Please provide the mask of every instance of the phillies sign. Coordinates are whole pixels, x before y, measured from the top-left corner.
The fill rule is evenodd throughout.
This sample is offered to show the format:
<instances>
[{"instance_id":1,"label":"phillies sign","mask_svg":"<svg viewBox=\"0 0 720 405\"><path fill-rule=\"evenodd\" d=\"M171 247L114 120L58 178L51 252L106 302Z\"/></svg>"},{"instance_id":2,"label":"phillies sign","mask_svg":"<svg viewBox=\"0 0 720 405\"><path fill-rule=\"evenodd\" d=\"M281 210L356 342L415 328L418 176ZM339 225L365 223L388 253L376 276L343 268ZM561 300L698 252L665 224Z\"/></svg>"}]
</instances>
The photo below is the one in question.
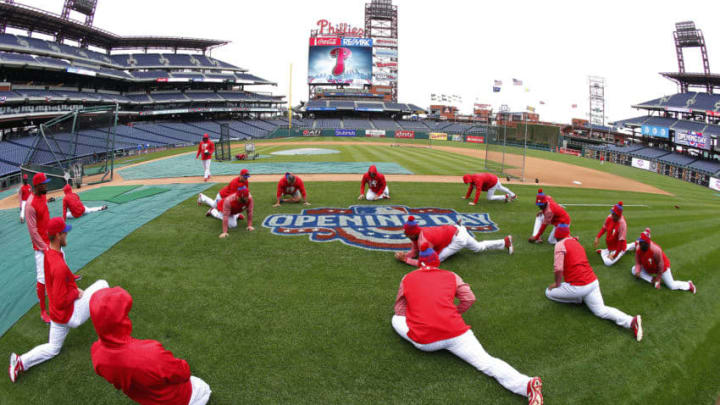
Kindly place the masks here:
<instances>
[{"instance_id":1,"label":"phillies sign","mask_svg":"<svg viewBox=\"0 0 720 405\"><path fill-rule=\"evenodd\" d=\"M318 26L318 34L323 35L353 36L354 37L363 37L365 33L364 29L356 27L346 23L342 23L334 25L329 21L325 19L322 19L317 21L316 25Z\"/></svg>"},{"instance_id":2,"label":"phillies sign","mask_svg":"<svg viewBox=\"0 0 720 405\"><path fill-rule=\"evenodd\" d=\"M411 241L404 235L403 225L411 215L415 217L419 225L424 227L461 224L470 232L495 232L500 230L487 213L459 213L452 209L436 208L410 208L406 206L383 206L360 205L347 208L317 208L303 210L301 214L276 214L266 217L262 225L270 230L274 235L289 236L308 235L312 242L326 242L339 241L343 244L369 250L396 251L411 249Z\"/></svg>"}]
</instances>

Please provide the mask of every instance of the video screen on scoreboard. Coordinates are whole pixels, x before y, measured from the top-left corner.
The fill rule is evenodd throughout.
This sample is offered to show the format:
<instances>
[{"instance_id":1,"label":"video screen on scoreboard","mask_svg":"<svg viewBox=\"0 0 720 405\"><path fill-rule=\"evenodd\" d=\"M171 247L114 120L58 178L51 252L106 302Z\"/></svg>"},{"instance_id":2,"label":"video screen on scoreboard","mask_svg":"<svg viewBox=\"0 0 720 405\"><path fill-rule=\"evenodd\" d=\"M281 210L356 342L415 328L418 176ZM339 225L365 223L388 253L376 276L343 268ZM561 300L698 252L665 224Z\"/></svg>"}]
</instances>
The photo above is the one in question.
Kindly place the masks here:
<instances>
[{"instance_id":1,"label":"video screen on scoreboard","mask_svg":"<svg viewBox=\"0 0 720 405\"><path fill-rule=\"evenodd\" d=\"M310 39L308 72L308 84L344 84L360 86L372 84L373 63L372 46L372 39L366 38L320 38L316 37Z\"/></svg>"}]
</instances>

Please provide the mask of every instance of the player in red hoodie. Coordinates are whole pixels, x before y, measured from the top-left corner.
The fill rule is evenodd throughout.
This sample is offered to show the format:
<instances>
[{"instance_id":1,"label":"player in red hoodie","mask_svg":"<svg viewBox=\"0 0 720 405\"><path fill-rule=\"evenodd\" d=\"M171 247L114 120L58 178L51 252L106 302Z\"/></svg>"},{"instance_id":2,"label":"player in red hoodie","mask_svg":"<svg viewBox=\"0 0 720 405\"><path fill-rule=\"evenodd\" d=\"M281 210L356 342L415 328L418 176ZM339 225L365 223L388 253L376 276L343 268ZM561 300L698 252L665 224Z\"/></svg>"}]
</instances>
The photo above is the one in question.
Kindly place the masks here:
<instances>
[{"instance_id":1,"label":"player in red hoodie","mask_svg":"<svg viewBox=\"0 0 720 405\"><path fill-rule=\"evenodd\" d=\"M390 198L388 186L384 175L378 172L375 165L371 165L368 171L362 177L360 194L357 200L361 200L364 198L370 201L373 201L381 199L388 199ZM369 188L366 194L365 189L366 183Z\"/></svg>"},{"instance_id":2,"label":"player in red hoodie","mask_svg":"<svg viewBox=\"0 0 720 405\"><path fill-rule=\"evenodd\" d=\"M674 280L671 270L669 260L660 246L651 240L650 233L650 228L646 228L637 241L639 246L636 250L636 264L632 267L631 271L634 276L653 284L656 289L660 289L660 280L671 290L682 290L696 293L696 287L692 281L680 281Z\"/></svg>"},{"instance_id":3,"label":"player in red hoodie","mask_svg":"<svg viewBox=\"0 0 720 405\"><path fill-rule=\"evenodd\" d=\"M594 247L597 248L601 236L606 232L606 249L599 249L595 252L600 254L603 261L606 266L612 266L628 251L633 251L636 246L635 242L628 244L626 240L627 228L627 224L623 212L623 204L621 200L619 203L613 206L601 229L594 240Z\"/></svg>"},{"instance_id":4,"label":"player in red hoodie","mask_svg":"<svg viewBox=\"0 0 720 405\"><path fill-rule=\"evenodd\" d=\"M214 200L211 199L202 193L199 193L197 203L199 207L203 204L215 209L220 200L228 197L236 192L239 187L244 186L249 187L249 179L251 175L247 169L242 169L239 176L232 179L227 185L220 189Z\"/></svg>"},{"instance_id":5,"label":"player in red hoodie","mask_svg":"<svg viewBox=\"0 0 720 405\"><path fill-rule=\"evenodd\" d=\"M540 210L536 217L533 229L533 235L528 241L532 243L542 243L541 237L548 225L552 225L553 229L548 237L548 243L553 244L557 242L555 235L556 226L562 223L570 225L571 219L567 212L548 195L544 194L542 189L539 189L536 198L536 205Z\"/></svg>"},{"instance_id":6,"label":"player in red hoodie","mask_svg":"<svg viewBox=\"0 0 720 405\"><path fill-rule=\"evenodd\" d=\"M283 203L298 203L302 201L307 207L311 204L307 200L307 195L303 181L297 176L291 173L287 172L280 180L277 187L276 202L272 207L279 207ZM284 199L283 196L289 196Z\"/></svg>"},{"instance_id":7,"label":"player in red hoodie","mask_svg":"<svg viewBox=\"0 0 720 405\"><path fill-rule=\"evenodd\" d=\"M63 188L64 193L63 202L63 220L66 220L68 212L75 218L79 218L88 213L103 211L107 209L107 204L99 207L88 207L83 204L80 198L77 194L72 192L72 187L67 183Z\"/></svg>"},{"instance_id":8,"label":"player in red hoodie","mask_svg":"<svg viewBox=\"0 0 720 405\"><path fill-rule=\"evenodd\" d=\"M72 228L61 218L52 218L48 224L49 247L46 251L44 257L44 268L49 306L49 315L51 320L48 343L40 345L20 356L12 352L10 357L9 374L10 380L14 383L21 373L36 365L51 359L60 353L65 339L71 328L77 328L88 320L90 316L89 307L90 300L97 291L109 287L105 280L98 280L84 291L78 288L75 282L75 278L66 263L64 255L61 249L67 245L67 234Z\"/></svg>"},{"instance_id":9,"label":"player in red hoodie","mask_svg":"<svg viewBox=\"0 0 720 405\"><path fill-rule=\"evenodd\" d=\"M246 228L249 231L254 231L253 222L254 200L247 187L243 185L239 187L235 193L221 200L217 203L216 208L212 208L206 212L206 216L211 216L222 221L223 231L218 237L222 239L229 237L228 229L237 227L238 221L246 218L241 212L246 211L248 224Z\"/></svg>"},{"instance_id":10,"label":"player in red hoodie","mask_svg":"<svg viewBox=\"0 0 720 405\"><path fill-rule=\"evenodd\" d=\"M95 372L136 402L143 405L203 405L207 403L211 394L210 386L202 380L191 375L189 366L185 360L176 358L157 341L136 339L131 336L132 323L128 316L132 306L132 296L120 286L100 291L93 296L90 302L90 315L99 339L91 347L91 357Z\"/></svg>"},{"instance_id":11,"label":"player in red hoodie","mask_svg":"<svg viewBox=\"0 0 720 405\"><path fill-rule=\"evenodd\" d=\"M437 268L433 264L439 263L433 249L428 247L420 254L422 267L404 276L400 284L395 303L392 325L397 334L420 350L427 352L447 350L454 354L485 374L496 379L503 387L516 394L527 397L530 405L539 405L543 403L542 382L539 377L529 377L520 373L504 361L490 356L476 338L469 325L464 322L462 315L475 303L475 297L470 287L455 273ZM456 297L460 303L455 303Z\"/></svg>"},{"instance_id":12,"label":"player in red hoodie","mask_svg":"<svg viewBox=\"0 0 720 405\"><path fill-rule=\"evenodd\" d=\"M555 232L558 240L554 248L554 274L555 282L548 287L545 292L547 298L562 303L585 304L595 316L615 322L619 326L633 330L637 341L643 340L642 320L640 315L632 317L617 309L605 305L600 289L598 280L592 268L589 264L585 250L576 238L570 237L570 230L568 224L559 224Z\"/></svg>"},{"instance_id":13,"label":"player in red hoodie","mask_svg":"<svg viewBox=\"0 0 720 405\"><path fill-rule=\"evenodd\" d=\"M463 180L464 184L470 184L467 192L463 199L467 199L471 196L473 188L476 188L475 199L467 204L471 205L476 205L482 191L487 191L487 200L492 201L499 201L510 202L517 199L517 195L507 188L503 186L496 175L489 173L479 173L477 174L467 174L463 176ZM495 196L496 191L500 191L507 194Z\"/></svg>"},{"instance_id":14,"label":"player in red hoodie","mask_svg":"<svg viewBox=\"0 0 720 405\"><path fill-rule=\"evenodd\" d=\"M22 179L23 184L18 190L18 201L20 209L20 223L24 223L25 219L25 210L26 204L28 199L32 193L32 189L28 182L28 175L23 173L23 181Z\"/></svg>"},{"instance_id":15,"label":"player in red hoodie","mask_svg":"<svg viewBox=\"0 0 720 405\"><path fill-rule=\"evenodd\" d=\"M212 158L215 148L214 143L209 139L209 135L205 133L202 140L198 146L198 150L196 154L196 160L198 157L201 159L204 169L204 181L207 182L211 176L210 169Z\"/></svg>"}]
</instances>

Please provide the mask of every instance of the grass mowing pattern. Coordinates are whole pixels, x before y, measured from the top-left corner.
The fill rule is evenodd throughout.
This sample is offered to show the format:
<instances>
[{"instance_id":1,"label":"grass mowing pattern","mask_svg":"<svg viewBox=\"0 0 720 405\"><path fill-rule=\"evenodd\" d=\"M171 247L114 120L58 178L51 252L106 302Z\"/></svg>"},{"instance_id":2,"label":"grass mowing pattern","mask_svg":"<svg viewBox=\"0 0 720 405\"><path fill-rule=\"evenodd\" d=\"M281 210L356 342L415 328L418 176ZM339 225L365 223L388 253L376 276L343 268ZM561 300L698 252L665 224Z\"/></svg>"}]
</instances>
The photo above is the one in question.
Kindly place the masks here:
<instances>
[{"instance_id":1,"label":"grass mowing pattern","mask_svg":"<svg viewBox=\"0 0 720 405\"><path fill-rule=\"evenodd\" d=\"M307 236L280 237L259 226L264 217L275 212L299 212L300 206L271 207L275 184L251 184L256 201L255 234L233 229L229 240L219 241L220 221L204 217L193 197L138 230L84 268L81 288L100 278L124 287L134 296L134 337L159 339L178 356L189 360L193 373L208 382L213 390L212 404L263 403L526 403L448 352L422 353L397 336L389 324L398 282L411 268L393 260L390 253L370 252L336 243L311 243ZM646 336L642 343L634 342L631 332L593 316L585 307L554 303L544 298L544 290L552 281L552 247L525 243L533 222L535 187L513 187L521 199L511 205L483 201L475 208L459 198L466 189L460 184L399 184L394 186L392 204L447 207L463 212L488 212L501 231L478 236L483 239L514 235L517 247L514 257L501 252L476 255L463 251L442 266L459 274L472 286L478 301L464 316L487 351L527 374L543 377L547 403L581 404L712 403L718 396L717 376L720 372L720 303L714 294L720 287L718 268L720 228L716 197L707 189L634 169L606 164L598 170L626 171L677 195L672 196L556 188L545 190L561 203L607 203L608 207L570 207L574 234L579 235L599 278L606 303L630 314L643 314ZM70 332L62 353L55 359L33 369L12 386L8 379L0 379L0 403L110 404L131 403L93 372L88 351L96 336L90 323ZM613 202L650 205L650 208L626 207L630 239L651 225L654 239L666 249L676 279L696 281L699 295L655 288L630 276L631 254L610 269L603 266L590 244ZM37 306L0 340L0 352L24 351L46 340L47 327L39 322ZM307 183L312 207L346 207L356 203L357 183ZM214 196L219 185L206 193Z\"/></svg>"}]
</instances>

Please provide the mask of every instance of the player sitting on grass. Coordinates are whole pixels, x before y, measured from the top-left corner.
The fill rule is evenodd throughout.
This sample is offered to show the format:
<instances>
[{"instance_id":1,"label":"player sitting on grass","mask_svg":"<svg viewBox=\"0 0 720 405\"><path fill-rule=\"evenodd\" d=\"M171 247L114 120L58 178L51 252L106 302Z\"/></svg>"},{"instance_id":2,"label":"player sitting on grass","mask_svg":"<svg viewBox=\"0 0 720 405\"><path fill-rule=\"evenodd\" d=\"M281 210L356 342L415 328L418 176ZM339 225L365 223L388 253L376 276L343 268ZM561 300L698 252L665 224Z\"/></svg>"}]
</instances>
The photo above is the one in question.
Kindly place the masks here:
<instances>
[{"instance_id":1,"label":"player sitting on grass","mask_svg":"<svg viewBox=\"0 0 720 405\"><path fill-rule=\"evenodd\" d=\"M128 316L132 306L132 298L128 292L120 287L98 291L90 300L90 315L99 339L92 345L91 352L92 363L95 372L133 400L141 404L205 405L211 396L210 386L202 380L191 375L190 368L186 361L175 357L171 352L165 349L160 342L153 340L139 340L131 337L132 323Z\"/></svg>"},{"instance_id":2,"label":"player sitting on grass","mask_svg":"<svg viewBox=\"0 0 720 405\"><path fill-rule=\"evenodd\" d=\"M660 289L660 280L671 290L685 290L696 294L696 287L692 281L678 281L674 280L670 267L670 262L661 247L650 239L650 229L646 228L637 241L639 247L636 249L635 260L636 264L632 267L631 271L634 276L653 284L656 289Z\"/></svg>"},{"instance_id":3,"label":"player sitting on grass","mask_svg":"<svg viewBox=\"0 0 720 405\"><path fill-rule=\"evenodd\" d=\"M466 248L478 253L488 250L502 250L507 248L509 254L513 254L514 248L512 242L512 237L509 235L503 239L483 241L478 241L467 231L466 227L459 225L445 225L421 228L415 220L415 216L410 216L404 226L404 233L411 240L412 246L410 252L395 252L395 258L412 266L417 267L419 262L416 258L420 251L419 247L427 243L439 256L439 260L442 262L465 247Z\"/></svg>"},{"instance_id":4,"label":"player sitting on grass","mask_svg":"<svg viewBox=\"0 0 720 405\"><path fill-rule=\"evenodd\" d=\"M223 225L223 231L218 237L225 238L229 236L228 232L228 228L233 228L237 227L238 221L244 219L242 211L246 210L248 224L246 229L249 231L254 231L252 224L254 205L253 199L247 187L243 185L238 188L236 193L220 200L215 207L207 211L206 216L211 216L222 221Z\"/></svg>"},{"instance_id":5,"label":"player sitting on grass","mask_svg":"<svg viewBox=\"0 0 720 405\"><path fill-rule=\"evenodd\" d=\"M570 237L570 229L568 224L559 224L556 228L555 234L558 241L554 248L554 272L555 282L546 289L545 295L551 300L563 303L585 304L595 316L615 322L619 326L633 330L637 341L643 340L642 320L640 315L632 317L615 308L605 305L600 289L598 280L592 268L589 264L585 250L575 238Z\"/></svg>"},{"instance_id":6,"label":"player sitting on grass","mask_svg":"<svg viewBox=\"0 0 720 405\"><path fill-rule=\"evenodd\" d=\"M66 220L68 212L75 218L79 218L84 215L90 213L103 211L109 208L105 205L98 207L88 207L83 204L80 198L77 194L72 192L72 187L67 183L63 188L64 193L63 202L63 219Z\"/></svg>"},{"instance_id":7,"label":"player sitting on grass","mask_svg":"<svg viewBox=\"0 0 720 405\"><path fill-rule=\"evenodd\" d=\"M48 343L38 346L21 356L12 353L10 357L9 374L10 380L14 383L20 373L26 371L36 365L51 359L59 354L63 346L64 341L71 328L77 328L90 318L89 305L90 299L96 291L109 287L105 280L98 280L84 291L77 287L74 276L67 265L61 248L67 246L67 235L72 227L66 224L64 220L58 217L50 219L48 226L49 248L45 251L44 260L44 268L49 307L50 327Z\"/></svg>"},{"instance_id":8,"label":"player sitting on grass","mask_svg":"<svg viewBox=\"0 0 720 405\"><path fill-rule=\"evenodd\" d=\"M487 191L487 201L501 201L510 202L516 200L517 196L513 192L502 185L497 176L490 173L480 173L476 174L467 174L463 176L463 180L464 184L470 184L467 192L463 199L468 199L471 195L474 187L476 190L474 201L469 202L468 205L476 205L482 191ZM495 196L495 192L499 190L507 194Z\"/></svg>"},{"instance_id":9,"label":"player sitting on grass","mask_svg":"<svg viewBox=\"0 0 720 405\"><path fill-rule=\"evenodd\" d=\"M496 379L504 388L518 395L526 396L530 405L539 405L543 403L542 382L539 377L529 377L520 373L504 361L489 355L478 341L470 327L464 321L461 315L472 306L476 299L470 287L456 273L436 268L439 261L438 256L432 248L426 246L420 254L420 261L423 267L407 274L401 280L394 307L394 315L391 322L396 333L422 351L428 352L447 350L485 374ZM455 303L456 297L460 303Z\"/></svg>"},{"instance_id":10,"label":"player sitting on grass","mask_svg":"<svg viewBox=\"0 0 720 405\"><path fill-rule=\"evenodd\" d=\"M214 200L213 200L201 193L198 195L198 205L205 204L214 209L220 200L229 196L236 192L239 187L244 185L249 188L249 179L250 175L248 169L242 169L239 176L232 179L228 185L220 189Z\"/></svg>"},{"instance_id":11,"label":"player sitting on grass","mask_svg":"<svg viewBox=\"0 0 720 405\"><path fill-rule=\"evenodd\" d=\"M544 194L542 189L539 189L536 198L536 205L540 210L536 217L533 229L533 235L529 240L530 243L542 243L541 237L548 225L552 225L553 229L548 237L548 241L551 245L557 243L557 239L555 235L556 226L562 223L570 225L571 219L567 212L548 195Z\"/></svg>"},{"instance_id":12,"label":"player sitting on grass","mask_svg":"<svg viewBox=\"0 0 720 405\"><path fill-rule=\"evenodd\" d=\"M602 260L606 266L613 266L627 251L631 251L635 249L636 243L627 244L626 240L627 226L625 218L623 214L623 204L621 200L620 202L613 206L601 229L594 240L594 247L597 248L600 237L606 232L606 249L599 249L595 251L601 255Z\"/></svg>"},{"instance_id":13,"label":"player sitting on grass","mask_svg":"<svg viewBox=\"0 0 720 405\"><path fill-rule=\"evenodd\" d=\"M283 203L298 203L302 201L307 207L311 204L307 200L305 187L303 181L297 176L291 173L287 172L280 180L277 187L276 202L272 207L279 207Z\"/></svg>"},{"instance_id":14,"label":"player sitting on grass","mask_svg":"<svg viewBox=\"0 0 720 405\"><path fill-rule=\"evenodd\" d=\"M377 171L376 165L371 165L368 171L362 176L360 193L358 200L366 199L369 201L374 201L382 199L390 199L389 190L386 181L385 176ZM366 183L369 188L366 194L365 189Z\"/></svg>"}]
</instances>

